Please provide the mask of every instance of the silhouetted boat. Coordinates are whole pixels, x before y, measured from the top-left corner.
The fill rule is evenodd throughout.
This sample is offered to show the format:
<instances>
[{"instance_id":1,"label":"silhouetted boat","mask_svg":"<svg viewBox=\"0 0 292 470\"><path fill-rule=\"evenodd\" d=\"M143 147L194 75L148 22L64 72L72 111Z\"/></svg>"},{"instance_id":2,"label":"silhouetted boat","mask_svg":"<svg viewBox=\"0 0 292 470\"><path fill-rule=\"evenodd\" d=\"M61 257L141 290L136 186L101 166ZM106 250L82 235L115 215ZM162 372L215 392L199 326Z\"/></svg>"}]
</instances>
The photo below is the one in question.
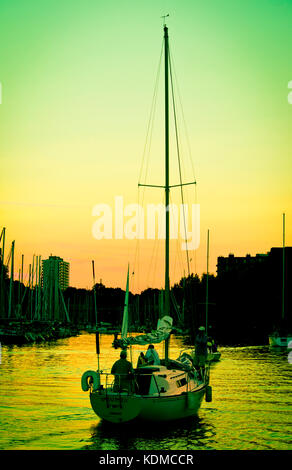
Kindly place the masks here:
<instances>
[{"instance_id":1,"label":"silhouetted boat","mask_svg":"<svg viewBox=\"0 0 292 470\"><path fill-rule=\"evenodd\" d=\"M206 333L208 337L208 343L207 362L215 362L219 361L221 357L221 353L217 350L217 346L216 345L216 350L214 350L214 340L209 336L208 335L208 318L209 296L209 244L209 230L208 228L207 237L207 265L206 286L206 301L205 305L206 309L205 317L206 323Z\"/></svg>"},{"instance_id":2,"label":"silhouetted boat","mask_svg":"<svg viewBox=\"0 0 292 470\"><path fill-rule=\"evenodd\" d=\"M275 347L281 347L288 348L288 347L292 349L292 333L287 331L287 326L284 326L286 312L285 311L285 214L283 214L283 247L282 270L282 309L281 322L283 326L269 335L269 342L270 346Z\"/></svg>"},{"instance_id":3,"label":"silhouetted boat","mask_svg":"<svg viewBox=\"0 0 292 470\"><path fill-rule=\"evenodd\" d=\"M194 368L191 356L183 352L176 361L169 358L169 340L172 329L172 319L169 315L170 309L169 264L169 192L170 188L169 181L169 98L168 94L169 64L168 29L164 23L165 94L165 187L165 218L166 222L164 316L158 320L157 330L151 333L132 337L127 337L128 309L129 275L128 268L127 284L121 338L114 341L114 346L124 348L135 344L144 345L164 341L164 356L159 365L145 365L135 369L131 388L124 389L121 384L123 378L122 374L116 374L115 384L112 383L113 375L99 371L87 371L82 375L81 384L84 391L90 390L90 402L95 413L100 417L110 422L117 423L130 421L136 418L156 422L180 419L197 414L198 410L205 395L207 401L211 401L211 388L209 384L209 366L207 365L201 374ZM99 355L99 342L97 334L97 351ZM120 388L117 383L117 376L120 380Z\"/></svg>"}]
</instances>

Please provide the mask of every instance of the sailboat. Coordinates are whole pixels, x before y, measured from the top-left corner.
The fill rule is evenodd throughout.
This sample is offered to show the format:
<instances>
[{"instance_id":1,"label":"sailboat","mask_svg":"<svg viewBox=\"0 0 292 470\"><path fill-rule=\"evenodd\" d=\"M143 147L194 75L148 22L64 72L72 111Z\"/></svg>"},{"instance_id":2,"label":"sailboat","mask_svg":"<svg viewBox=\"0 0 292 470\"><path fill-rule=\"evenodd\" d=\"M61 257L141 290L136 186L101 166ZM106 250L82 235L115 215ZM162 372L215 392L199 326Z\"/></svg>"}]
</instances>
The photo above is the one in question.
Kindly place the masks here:
<instances>
[{"instance_id":1,"label":"sailboat","mask_svg":"<svg viewBox=\"0 0 292 470\"><path fill-rule=\"evenodd\" d=\"M82 389L89 392L92 409L100 418L113 423L127 422L136 419L155 422L162 422L179 419L197 414L204 397L207 401L211 401L212 388L209 384L209 367L208 363L204 369L198 372L193 365L192 358L183 352L174 360L169 357L169 344L173 321L170 315L169 249L170 228L169 219L169 192L171 187L169 182L169 47L168 27L164 23L165 119L165 186L165 224L166 228L165 247L165 267L164 316L158 320L157 329L149 334L127 337L128 298L129 286L129 270L128 268L127 282L121 338L114 341L113 346L125 349L135 344L143 345L164 342L164 356L159 365L151 365L147 364L136 368L132 378L132 387L125 389L114 386L113 375L99 371L86 371L81 378Z\"/></svg>"},{"instance_id":2,"label":"sailboat","mask_svg":"<svg viewBox=\"0 0 292 470\"><path fill-rule=\"evenodd\" d=\"M206 332L207 337L208 335L208 319L209 297L209 230L208 228L207 237L207 265L206 286L206 328L205 326ZM215 350L215 344L211 339L211 345L209 341L207 345L208 346L207 359L208 362L215 362L219 361L221 357L221 353L217 350L217 345Z\"/></svg>"},{"instance_id":3,"label":"sailboat","mask_svg":"<svg viewBox=\"0 0 292 470\"><path fill-rule=\"evenodd\" d=\"M287 347L292 349L292 333L290 334L282 329L278 330L280 331L276 331L269 335L269 345L272 347L282 347L287 348ZM285 279L285 212L283 215L283 245L282 252L283 250L282 267L282 313L281 318L282 324L284 324L285 318Z\"/></svg>"}]
</instances>

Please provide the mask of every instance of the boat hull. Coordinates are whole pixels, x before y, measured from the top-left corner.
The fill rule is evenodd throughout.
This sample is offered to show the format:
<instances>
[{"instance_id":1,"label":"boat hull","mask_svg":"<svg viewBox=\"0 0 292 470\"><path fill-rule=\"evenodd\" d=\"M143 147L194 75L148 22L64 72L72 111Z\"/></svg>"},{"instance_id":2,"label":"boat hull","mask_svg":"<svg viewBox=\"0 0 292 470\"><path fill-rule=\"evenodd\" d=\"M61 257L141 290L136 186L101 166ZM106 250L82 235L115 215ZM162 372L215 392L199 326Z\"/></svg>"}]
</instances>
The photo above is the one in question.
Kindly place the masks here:
<instances>
[{"instance_id":1,"label":"boat hull","mask_svg":"<svg viewBox=\"0 0 292 470\"><path fill-rule=\"evenodd\" d=\"M287 348L289 347L289 343L292 343L292 335L283 336L277 335L270 335L269 338L269 345L273 347L282 347ZM292 347L292 344L290 344L290 347Z\"/></svg>"},{"instance_id":2,"label":"boat hull","mask_svg":"<svg viewBox=\"0 0 292 470\"><path fill-rule=\"evenodd\" d=\"M113 423L117 423L128 422L137 419L153 422L170 421L185 418L191 416L196 415L199 409L206 392L206 386L203 386L193 391L183 393L179 395L169 396L145 396L121 394L117 393L95 392L90 392L90 400L93 411L101 418Z\"/></svg>"},{"instance_id":3,"label":"boat hull","mask_svg":"<svg viewBox=\"0 0 292 470\"><path fill-rule=\"evenodd\" d=\"M205 387L202 387L202 389L172 397L154 398L149 397L144 400L143 406L139 415L139 418L146 421L159 422L164 421L170 421L185 418L191 416L196 415L199 409L205 394Z\"/></svg>"},{"instance_id":4,"label":"boat hull","mask_svg":"<svg viewBox=\"0 0 292 470\"><path fill-rule=\"evenodd\" d=\"M127 422L132 420L136 418L139 414L141 409L141 398L134 395L123 394L121 393L108 393L90 392L90 400L92 408L96 415L110 422L115 423Z\"/></svg>"}]
</instances>

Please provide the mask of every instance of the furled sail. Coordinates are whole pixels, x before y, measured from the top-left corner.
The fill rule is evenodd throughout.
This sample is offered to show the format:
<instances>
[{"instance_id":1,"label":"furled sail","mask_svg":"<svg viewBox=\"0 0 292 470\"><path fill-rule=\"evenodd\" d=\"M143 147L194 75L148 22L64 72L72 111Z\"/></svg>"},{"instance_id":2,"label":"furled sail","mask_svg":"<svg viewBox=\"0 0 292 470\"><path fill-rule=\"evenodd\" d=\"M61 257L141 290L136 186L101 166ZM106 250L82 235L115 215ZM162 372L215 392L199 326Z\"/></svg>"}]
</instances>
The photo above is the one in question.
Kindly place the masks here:
<instances>
[{"instance_id":1,"label":"furled sail","mask_svg":"<svg viewBox=\"0 0 292 470\"><path fill-rule=\"evenodd\" d=\"M157 329L148 334L139 335L135 337L130 337L118 339L114 339L113 346L116 348L121 347L119 348L124 348L128 345L138 344L143 345L154 343L159 343L168 338L170 334L172 329L173 319L169 316L165 316L158 320Z\"/></svg>"}]
</instances>

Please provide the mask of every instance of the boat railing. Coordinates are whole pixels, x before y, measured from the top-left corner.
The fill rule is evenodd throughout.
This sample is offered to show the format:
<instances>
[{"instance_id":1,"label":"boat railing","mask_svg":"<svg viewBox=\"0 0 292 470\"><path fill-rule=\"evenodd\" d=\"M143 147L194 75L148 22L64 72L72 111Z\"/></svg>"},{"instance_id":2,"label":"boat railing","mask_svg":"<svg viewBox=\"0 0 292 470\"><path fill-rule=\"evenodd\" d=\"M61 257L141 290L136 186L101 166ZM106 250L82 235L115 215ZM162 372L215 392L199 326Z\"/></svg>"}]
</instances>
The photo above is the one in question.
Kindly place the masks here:
<instances>
[{"instance_id":1,"label":"boat railing","mask_svg":"<svg viewBox=\"0 0 292 470\"><path fill-rule=\"evenodd\" d=\"M117 393L120 395L130 395L137 394L146 395L149 393L141 390L140 383L136 378L145 377L149 377L150 373L144 373L139 371L139 373L127 374L112 374L111 372L99 371L100 379L100 385L98 389L99 392L104 392L106 396L110 393ZM186 391L192 391L191 382L192 379L198 379L197 370L191 371L183 371L176 377L186 376ZM155 375L156 374L151 374L159 397L164 391L160 386ZM204 377L203 382L208 383L209 379L209 369L206 365L204 373L202 370L201 372Z\"/></svg>"},{"instance_id":2,"label":"boat railing","mask_svg":"<svg viewBox=\"0 0 292 470\"><path fill-rule=\"evenodd\" d=\"M111 391L123 393L127 392L129 394L130 391L132 387L133 375L134 374L113 374L109 372L100 372L101 382L101 390L104 388L106 392Z\"/></svg>"},{"instance_id":3,"label":"boat railing","mask_svg":"<svg viewBox=\"0 0 292 470\"><path fill-rule=\"evenodd\" d=\"M135 374L112 374L111 372L99 371L98 372L100 379L100 385L98 389L99 391L112 392L132 394L136 383Z\"/></svg>"},{"instance_id":4,"label":"boat railing","mask_svg":"<svg viewBox=\"0 0 292 470\"><path fill-rule=\"evenodd\" d=\"M115 392L115 393L131 395L135 393L139 393L140 389L137 377L145 376L149 377L149 373L142 373L124 374L112 374L111 372L99 371L100 381L100 385L98 389L99 392L105 391L106 395L109 392ZM161 392L156 377L153 373L154 382L156 386L159 397ZM182 375L186 374L183 371Z\"/></svg>"}]
</instances>

